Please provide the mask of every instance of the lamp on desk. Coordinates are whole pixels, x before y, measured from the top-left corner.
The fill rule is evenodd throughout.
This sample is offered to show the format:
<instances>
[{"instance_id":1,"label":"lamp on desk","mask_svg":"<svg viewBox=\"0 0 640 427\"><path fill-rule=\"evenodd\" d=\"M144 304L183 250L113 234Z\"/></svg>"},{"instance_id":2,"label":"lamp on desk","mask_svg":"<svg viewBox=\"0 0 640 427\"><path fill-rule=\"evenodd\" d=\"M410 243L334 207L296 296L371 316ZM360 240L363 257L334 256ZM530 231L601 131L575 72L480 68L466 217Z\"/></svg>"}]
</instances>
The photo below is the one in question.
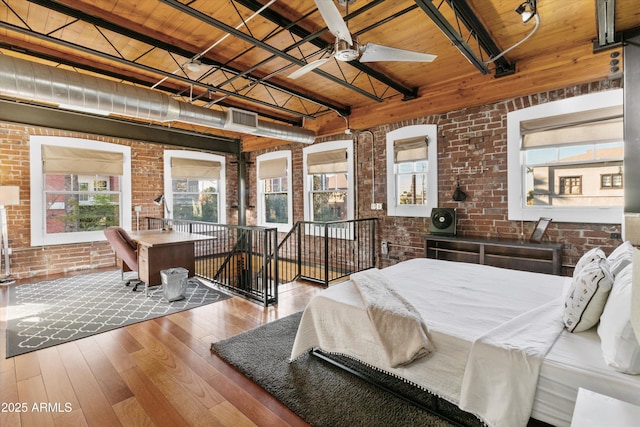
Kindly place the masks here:
<instances>
[{"instance_id":1,"label":"lamp on desk","mask_svg":"<svg viewBox=\"0 0 640 427\"><path fill-rule=\"evenodd\" d=\"M15 205L19 204L19 186L0 186L0 227L2 238L2 251L4 254L5 272L5 276L0 279L0 285L8 285L16 281L10 278L10 261L9 252L7 219L5 206Z\"/></svg>"},{"instance_id":2,"label":"lamp on desk","mask_svg":"<svg viewBox=\"0 0 640 427\"><path fill-rule=\"evenodd\" d=\"M163 211L163 215L165 219L168 219L170 212L166 203L166 200L164 194L161 194L161 195L157 197L153 200L154 204L159 205L157 206L163 205L164 207Z\"/></svg>"}]
</instances>

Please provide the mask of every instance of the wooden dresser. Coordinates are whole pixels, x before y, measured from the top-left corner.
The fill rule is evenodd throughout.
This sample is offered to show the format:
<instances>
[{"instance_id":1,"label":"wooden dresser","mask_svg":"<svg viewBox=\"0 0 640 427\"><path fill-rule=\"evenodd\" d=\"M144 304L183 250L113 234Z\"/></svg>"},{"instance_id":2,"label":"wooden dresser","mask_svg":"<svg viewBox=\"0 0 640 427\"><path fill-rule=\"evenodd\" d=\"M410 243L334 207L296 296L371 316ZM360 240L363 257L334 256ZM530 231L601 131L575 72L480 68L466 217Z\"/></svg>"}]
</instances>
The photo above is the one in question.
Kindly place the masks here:
<instances>
[{"instance_id":1,"label":"wooden dresser","mask_svg":"<svg viewBox=\"0 0 640 427\"><path fill-rule=\"evenodd\" d=\"M490 240L481 238L449 236L425 234L425 254L427 258L482 264L512 269L560 275L562 271L562 243L534 243L511 240Z\"/></svg>"}]
</instances>

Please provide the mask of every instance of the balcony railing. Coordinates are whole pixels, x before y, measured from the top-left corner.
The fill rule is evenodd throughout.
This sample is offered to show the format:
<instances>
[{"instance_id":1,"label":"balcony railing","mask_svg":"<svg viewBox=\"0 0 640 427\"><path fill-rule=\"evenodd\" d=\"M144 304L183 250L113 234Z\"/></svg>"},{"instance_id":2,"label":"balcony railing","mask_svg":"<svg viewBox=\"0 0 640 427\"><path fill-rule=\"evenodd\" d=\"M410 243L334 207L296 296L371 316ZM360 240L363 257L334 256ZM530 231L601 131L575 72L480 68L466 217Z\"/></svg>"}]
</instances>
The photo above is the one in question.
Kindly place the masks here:
<instances>
[{"instance_id":1,"label":"balcony railing","mask_svg":"<svg viewBox=\"0 0 640 427\"><path fill-rule=\"evenodd\" d=\"M204 222L155 218L147 218L147 229L170 229L207 235L212 239L195 242L196 268L195 275L214 283L244 297L267 306L278 302L278 285L300 279L312 281L326 286L355 272L375 267L376 219L365 219L329 222L298 222L278 245L278 231L274 228L229 225Z\"/></svg>"}]
</instances>

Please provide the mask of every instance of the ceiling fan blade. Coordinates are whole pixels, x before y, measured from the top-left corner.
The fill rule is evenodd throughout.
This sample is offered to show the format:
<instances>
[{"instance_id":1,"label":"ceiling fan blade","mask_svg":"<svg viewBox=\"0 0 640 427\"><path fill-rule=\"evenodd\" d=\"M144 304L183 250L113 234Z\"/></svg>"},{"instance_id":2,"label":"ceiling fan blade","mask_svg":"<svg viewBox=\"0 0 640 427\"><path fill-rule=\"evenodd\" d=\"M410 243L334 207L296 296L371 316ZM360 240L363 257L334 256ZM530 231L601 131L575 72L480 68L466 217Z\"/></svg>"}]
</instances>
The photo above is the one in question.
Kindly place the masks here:
<instances>
[{"instance_id":1,"label":"ceiling fan blade","mask_svg":"<svg viewBox=\"0 0 640 427\"><path fill-rule=\"evenodd\" d=\"M291 79L296 79L318 67L322 65L332 58L330 57L324 58L313 61L300 68L287 76Z\"/></svg>"},{"instance_id":2,"label":"ceiling fan blade","mask_svg":"<svg viewBox=\"0 0 640 427\"><path fill-rule=\"evenodd\" d=\"M326 24L331 33L335 35L338 39L346 41L350 45L354 45L349 30L333 0L315 0L316 5Z\"/></svg>"},{"instance_id":3,"label":"ceiling fan blade","mask_svg":"<svg viewBox=\"0 0 640 427\"><path fill-rule=\"evenodd\" d=\"M372 43L367 43L361 50L361 56L359 60L361 62L395 61L418 62L432 62L437 56L435 55L412 51L401 49L393 48Z\"/></svg>"}]
</instances>

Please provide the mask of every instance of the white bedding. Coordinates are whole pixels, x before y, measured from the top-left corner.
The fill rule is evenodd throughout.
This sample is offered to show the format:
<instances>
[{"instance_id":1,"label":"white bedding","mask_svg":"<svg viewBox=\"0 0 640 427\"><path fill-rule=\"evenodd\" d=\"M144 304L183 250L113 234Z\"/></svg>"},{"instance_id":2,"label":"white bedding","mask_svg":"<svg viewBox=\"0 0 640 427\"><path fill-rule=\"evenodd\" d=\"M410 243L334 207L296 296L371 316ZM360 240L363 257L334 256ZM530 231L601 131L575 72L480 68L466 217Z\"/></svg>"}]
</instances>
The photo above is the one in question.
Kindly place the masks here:
<instances>
[{"instance_id":1,"label":"white bedding","mask_svg":"<svg viewBox=\"0 0 640 427\"><path fill-rule=\"evenodd\" d=\"M536 419L557 426L570 426L579 386L583 388L635 404L640 406L640 375L630 375L618 372L609 367L605 363L600 350L600 341L595 328L579 333L562 332L552 348L547 354L540 372L538 384L531 416Z\"/></svg>"},{"instance_id":2,"label":"white bedding","mask_svg":"<svg viewBox=\"0 0 640 427\"><path fill-rule=\"evenodd\" d=\"M570 278L502 269L492 267L427 259L415 259L381 270L397 287L397 291L417 308L429 329L432 341L436 349L428 358L421 359L405 367L391 368L377 347L361 298L349 281L333 286L312 299L303 316L291 355L292 360L315 346L330 352L345 354L406 379L456 404L460 403L460 394L468 355L473 342L478 338L506 323L548 304L562 296L564 286ZM519 327L524 327L531 321L520 322ZM546 336L541 341L554 340ZM561 320L561 311L557 314ZM537 325L532 323L534 331Z\"/></svg>"}]
</instances>

